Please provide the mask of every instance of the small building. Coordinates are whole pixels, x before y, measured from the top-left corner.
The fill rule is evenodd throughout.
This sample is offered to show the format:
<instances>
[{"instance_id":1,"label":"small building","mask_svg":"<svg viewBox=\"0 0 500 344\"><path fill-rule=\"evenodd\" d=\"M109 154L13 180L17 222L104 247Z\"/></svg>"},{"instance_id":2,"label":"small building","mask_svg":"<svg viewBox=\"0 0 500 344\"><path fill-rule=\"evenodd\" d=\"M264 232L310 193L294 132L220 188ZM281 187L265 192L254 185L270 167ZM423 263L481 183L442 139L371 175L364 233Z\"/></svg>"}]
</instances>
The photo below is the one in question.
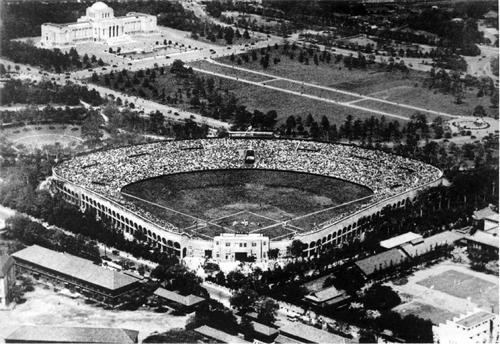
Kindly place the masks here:
<instances>
[{"instance_id":1,"label":"small building","mask_svg":"<svg viewBox=\"0 0 500 344\"><path fill-rule=\"evenodd\" d=\"M338 307L347 303L350 298L344 290L338 290L333 286L317 291L313 291L304 297L304 301L305 301L317 307L322 307L334 305Z\"/></svg>"},{"instance_id":2,"label":"small building","mask_svg":"<svg viewBox=\"0 0 500 344\"><path fill-rule=\"evenodd\" d=\"M205 302L204 298L194 295L184 296L176 292L170 291L160 287L154 293L158 300L159 304L165 303L169 307L180 310L184 312L189 313L193 312L197 307Z\"/></svg>"},{"instance_id":3,"label":"small building","mask_svg":"<svg viewBox=\"0 0 500 344\"><path fill-rule=\"evenodd\" d=\"M423 238L422 239L422 235L411 232L407 232L407 233L388 239L380 242L380 246L387 249L390 249L401 246L401 245L412 242L413 243L421 242Z\"/></svg>"},{"instance_id":4,"label":"small building","mask_svg":"<svg viewBox=\"0 0 500 344\"><path fill-rule=\"evenodd\" d=\"M443 344L464 344L487 343L494 343L498 341L499 328L498 315L478 309L475 310L452 320L447 320L445 324L440 324L437 326L433 326L434 341Z\"/></svg>"},{"instance_id":5,"label":"small building","mask_svg":"<svg viewBox=\"0 0 500 344\"><path fill-rule=\"evenodd\" d=\"M487 207L479 210L474 211L474 212L472 216L473 220L473 224L475 228L480 228L485 229L485 227L494 226L494 225L498 226L498 212L494 211L493 206L491 205Z\"/></svg>"},{"instance_id":6,"label":"small building","mask_svg":"<svg viewBox=\"0 0 500 344\"><path fill-rule=\"evenodd\" d=\"M214 237L213 254L214 259L222 261L246 261L250 256L254 256L256 262L265 262L268 260L269 242L269 237L263 235L258 233L244 234L223 233L223 234Z\"/></svg>"},{"instance_id":7,"label":"small building","mask_svg":"<svg viewBox=\"0 0 500 344\"><path fill-rule=\"evenodd\" d=\"M271 327L260 323L255 321L251 321L251 324L253 328L254 332L253 337L257 340L264 343L273 343L279 333L279 330L274 327Z\"/></svg>"},{"instance_id":8,"label":"small building","mask_svg":"<svg viewBox=\"0 0 500 344\"><path fill-rule=\"evenodd\" d=\"M299 322L295 322L295 323L284 326L279 329L280 335L276 338L276 343L354 343L355 341L311 326L303 324Z\"/></svg>"},{"instance_id":9,"label":"small building","mask_svg":"<svg viewBox=\"0 0 500 344\"><path fill-rule=\"evenodd\" d=\"M15 263L14 259L10 256L6 255L2 255L0 258L0 309L7 309L11 300L11 288L15 285L16 281L15 270Z\"/></svg>"},{"instance_id":10,"label":"small building","mask_svg":"<svg viewBox=\"0 0 500 344\"><path fill-rule=\"evenodd\" d=\"M464 238L467 243L468 250L479 250L484 254L490 256L494 259L494 258L498 259L499 251L499 242L498 231L495 232L492 228L489 232L479 230L473 234Z\"/></svg>"},{"instance_id":11,"label":"small building","mask_svg":"<svg viewBox=\"0 0 500 344\"><path fill-rule=\"evenodd\" d=\"M365 278L370 278L376 273L398 265L407 259L407 256L400 249L394 248L389 250L369 257L355 262L355 266L360 270Z\"/></svg>"},{"instance_id":12,"label":"small building","mask_svg":"<svg viewBox=\"0 0 500 344\"><path fill-rule=\"evenodd\" d=\"M45 281L53 285L62 288L66 288L78 292L87 297L111 305L119 304L121 297L136 289L140 286L139 280L126 275L122 273L110 270L94 264L88 260L68 254L51 250L37 245L33 245L22 250L12 254L15 260L16 268L21 272L30 273L36 279Z\"/></svg>"},{"instance_id":13,"label":"small building","mask_svg":"<svg viewBox=\"0 0 500 344\"><path fill-rule=\"evenodd\" d=\"M195 331L207 337L214 339L223 343L248 344L246 343L250 344L252 342L247 341L240 337L231 335L227 333L211 327L205 325L195 329Z\"/></svg>"},{"instance_id":14,"label":"small building","mask_svg":"<svg viewBox=\"0 0 500 344\"><path fill-rule=\"evenodd\" d=\"M22 325L4 339L6 343L94 343L106 343L110 344L115 343L117 344L138 343L138 331L119 328L76 327L42 326L26 325Z\"/></svg>"}]
</instances>

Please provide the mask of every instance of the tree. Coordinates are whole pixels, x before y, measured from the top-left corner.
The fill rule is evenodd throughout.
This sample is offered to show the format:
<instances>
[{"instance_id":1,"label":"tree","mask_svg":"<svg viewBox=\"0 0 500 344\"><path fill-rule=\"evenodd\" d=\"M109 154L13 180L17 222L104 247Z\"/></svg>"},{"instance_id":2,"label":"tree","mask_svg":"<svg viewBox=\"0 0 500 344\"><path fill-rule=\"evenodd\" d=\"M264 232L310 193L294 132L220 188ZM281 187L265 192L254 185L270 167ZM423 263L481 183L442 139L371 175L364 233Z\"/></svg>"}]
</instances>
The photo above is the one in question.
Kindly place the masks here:
<instances>
[{"instance_id":1,"label":"tree","mask_svg":"<svg viewBox=\"0 0 500 344\"><path fill-rule=\"evenodd\" d=\"M203 342L204 336L193 330L187 330L179 328L175 328L166 332L158 334L156 333L151 334L142 341L142 343L196 343Z\"/></svg>"},{"instance_id":2,"label":"tree","mask_svg":"<svg viewBox=\"0 0 500 344\"><path fill-rule=\"evenodd\" d=\"M265 298L264 300L260 301L257 305L257 319L261 322L265 324L269 325L273 324L276 320L276 316L279 306L274 300L269 298Z\"/></svg>"},{"instance_id":3,"label":"tree","mask_svg":"<svg viewBox=\"0 0 500 344\"><path fill-rule=\"evenodd\" d=\"M100 123L100 116L96 114L88 117L83 123L81 130L82 137L88 141L92 145L97 145L100 141L103 135L99 127Z\"/></svg>"},{"instance_id":4,"label":"tree","mask_svg":"<svg viewBox=\"0 0 500 344\"><path fill-rule=\"evenodd\" d=\"M247 312L254 307L255 304L258 299L258 293L248 285L244 285L244 286L234 293L233 294L230 299L230 303L233 308L237 309L246 313Z\"/></svg>"},{"instance_id":5,"label":"tree","mask_svg":"<svg viewBox=\"0 0 500 344\"><path fill-rule=\"evenodd\" d=\"M301 256L303 252L303 247L304 245L300 240L296 239L297 240L293 240L291 244L287 248L287 254L295 258L297 258Z\"/></svg>"},{"instance_id":6,"label":"tree","mask_svg":"<svg viewBox=\"0 0 500 344\"><path fill-rule=\"evenodd\" d=\"M401 300L398 294L392 290L392 288L387 286L383 286L379 284L375 284L366 291L364 296L359 300L364 303L365 308L369 309L380 310L389 310L395 307L401 303Z\"/></svg>"}]
</instances>

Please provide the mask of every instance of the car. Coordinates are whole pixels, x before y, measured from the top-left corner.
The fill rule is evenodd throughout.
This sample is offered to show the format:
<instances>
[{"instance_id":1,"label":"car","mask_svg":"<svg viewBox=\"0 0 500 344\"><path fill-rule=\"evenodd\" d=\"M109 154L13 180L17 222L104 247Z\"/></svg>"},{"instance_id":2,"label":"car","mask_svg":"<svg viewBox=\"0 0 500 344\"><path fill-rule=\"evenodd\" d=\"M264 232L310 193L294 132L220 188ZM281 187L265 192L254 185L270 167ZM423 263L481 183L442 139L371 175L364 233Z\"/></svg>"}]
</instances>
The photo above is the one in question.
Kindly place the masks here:
<instances>
[{"instance_id":1,"label":"car","mask_svg":"<svg viewBox=\"0 0 500 344\"><path fill-rule=\"evenodd\" d=\"M53 78L50 79L53 81L57 80L53 77Z\"/></svg>"},{"instance_id":2,"label":"car","mask_svg":"<svg viewBox=\"0 0 500 344\"><path fill-rule=\"evenodd\" d=\"M179 116L179 113L175 112L174 113L175 116Z\"/></svg>"},{"instance_id":3,"label":"car","mask_svg":"<svg viewBox=\"0 0 500 344\"><path fill-rule=\"evenodd\" d=\"M107 70L104 66L102 69L103 70Z\"/></svg>"},{"instance_id":4,"label":"car","mask_svg":"<svg viewBox=\"0 0 500 344\"><path fill-rule=\"evenodd\" d=\"M117 65L112 65L113 68L117 68Z\"/></svg>"},{"instance_id":5,"label":"car","mask_svg":"<svg viewBox=\"0 0 500 344\"><path fill-rule=\"evenodd\" d=\"M132 66L132 63L128 63L128 66Z\"/></svg>"},{"instance_id":6,"label":"car","mask_svg":"<svg viewBox=\"0 0 500 344\"><path fill-rule=\"evenodd\" d=\"M168 114L171 114L172 112L172 110L168 110Z\"/></svg>"},{"instance_id":7,"label":"car","mask_svg":"<svg viewBox=\"0 0 500 344\"><path fill-rule=\"evenodd\" d=\"M70 76L66 76L65 79L70 79Z\"/></svg>"},{"instance_id":8,"label":"car","mask_svg":"<svg viewBox=\"0 0 500 344\"><path fill-rule=\"evenodd\" d=\"M211 51L211 54L215 54L215 51Z\"/></svg>"},{"instance_id":9,"label":"car","mask_svg":"<svg viewBox=\"0 0 500 344\"><path fill-rule=\"evenodd\" d=\"M88 71L90 72L94 71L93 70L89 68Z\"/></svg>"},{"instance_id":10,"label":"car","mask_svg":"<svg viewBox=\"0 0 500 344\"><path fill-rule=\"evenodd\" d=\"M249 44L254 45L256 44L253 42Z\"/></svg>"},{"instance_id":11,"label":"car","mask_svg":"<svg viewBox=\"0 0 500 344\"><path fill-rule=\"evenodd\" d=\"M37 72L40 74L43 74L43 72L41 71Z\"/></svg>"},{"instance_id":12,"label":"car","mask_svg":"<svg viewBox=\"0 0 500 344\"><path fill-rule=\"evenodd\" d=\"M190 115L191 120L192 119L195 119L195 116L194 115Z\"/></svg>"},{"instance_id":13,"label":"car","mask_svg":"<svg viewBox=\"0 0 500 344\"><path fill-rule=\"evenodd\" d=\"M166 59L170 59L170 56L166 56Z\"/></svg>"},{"instance_id":14,"label":"car","mask_svg":"<svg viewBox=\"0 0 500 344\"><path fill-rule=\"evenodd\" d=\"M31 71L31 69L29 68L27 68L27 71Z\"/></svg>"},{"instance_id":15,"label":"car","mask_svg":"<svg viewBox=\"0 0 500 344\"><path fill-rule=\"evenodd\" d=\"M233 47L230 46L228 46L227 49L229 50Z\"/></svg>"}]
</instances>

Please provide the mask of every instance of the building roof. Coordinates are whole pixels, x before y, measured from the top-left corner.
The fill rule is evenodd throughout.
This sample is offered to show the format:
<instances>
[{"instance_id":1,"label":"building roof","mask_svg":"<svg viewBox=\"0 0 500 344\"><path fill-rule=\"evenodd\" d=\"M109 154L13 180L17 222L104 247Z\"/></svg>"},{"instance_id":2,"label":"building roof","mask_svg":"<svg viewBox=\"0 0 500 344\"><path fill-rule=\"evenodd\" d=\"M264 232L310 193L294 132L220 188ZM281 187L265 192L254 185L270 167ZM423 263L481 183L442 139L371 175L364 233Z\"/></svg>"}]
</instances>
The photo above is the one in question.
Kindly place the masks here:
<instances>
[{"instance_id":1,"label":"building roof","mask_svg":"<svg viewBox=\"0 0 500 344\"><path fill-rule=\"evenodd\" d=\"M498 18L498 13L495 11L491 10L482 16L485 18Z\"/></svg>"},{"instance_id":2,"label":"building roof","mask_svg":"<svg viewBox=\"0 0 500 344\"><path fill-rule=\"evenodd\" d=\"M277 338L275 339L275 343L280 344L299 344L306 343L283 335L281 335L283 334L279 334Z\"/></svg>"},{"instance_id":3,"label":"building roof","mask_svg":"<svg viewBox=\"0 0 500 344\"><path fill-rule=\"evenodd\" d=\"M409 232L404 234L385 240L380 242L380 246L385 247L383 248L389 249L393 248L414 240L421 239L422 237L421 235L411 232Z\"/></svg>"},{"instance_id":4,"label":"building roof","mask_svg":"<svg viewBox=\"0 0 500 344\"><path fill-rule=\"evenodd\" d=\"M395 248L358 261L354 263L366 276L370 276L372 274L377 270L382 270L391 266L391 265L396 265L402 262L407 256L400 250Z\"/></svg>"},{"instance_id":5,"label":"building roof","mask_svg":"<svg viewBox=\"0 0 500 344\"><path fill-rule=\"evenodd\" d=\"M237 343L242 344L251 343L239 337L231 335L225 332L223 332L214 328L205 325L195 329L197 332L214 339L222 341L224 343Z\"/></svg>"},{"instance_id":6,"label":"building roof","mask_svg":"<svg viewBox=\"0 0 500 344\"><path fill-rule=\"evenodd\" d=\"M456 324L469 328L479 324L492 318L496 318L496 315L492 313L484 311L480 311L464 318L458 321L456 321Z\"/></svg>"},{"instance_id":7,"label":"building roof","mask_svg":"<svg viewBox=\"0 0 500 344\"><path fill-rule=\"evenodd\" d=\"M4 277L10 269L14 264L15 263L14 259L10 256L8 255L1 255L0 258L0 277Z\"/></svg>"},{"instance_id":8,"label":"building roof","mask_svg":"<svg viewBox=\"0 0 500 344\"><path fill-rule=\"evenodd\" d=\"M316 302L324 302L345 294L345 293L346 292L337 290L334 286L333 286L317 291L313 292L306 296L304 297L306 298Z\"/></svg>"},{"instance_id":9,"label":"building roof","mask_svg":"<svg viewBox=\"0 0 500 344\"><path fill-rule=\"evenodd\" d=\"M99 1L99 2L94 3L90 8L94 9L95 10L105 10L109 8L109 6L104 3Z\"/></svg>"},{"instance_id":10,"label":"building roof","mask_svg":"<svg viewBox=\"0 0 500 344\"><path fill-rule=\"evenodd\" d=\"M286 325L280 328L280 334L291 336L300 340L304 339L304 342L313 343L344 343L348 341L348 339L320 329L307 325L303 324L299 322L294 322L294 323Z\"/></svg>"},{"instance_id":11,"label":"building roof","mask_svg":"<svg viewBox=\"0 0 500 344\"><path fill-rule=\"evenodd\" d=\"M279 331L275 328L269 326L253 321L251 321L254 331L260 334L267 336L273 336L277 334L278 334Z\"/></svg>"},{"instance_id":12,"label":"building roof","mask_svg":"<svg viewBox=\"0 0 500 344\"><path fill-rule=\"evenodd\" d=\"M415 257L427 253L437 245L450 244L462 238L462 235L454 232L448 231L443 232L424 239L419 243L413 245L413 242L403 245L401 248L405 253L412 257Z\"/></svg>"},{"instance_id":13,"label":"building roof","mask_svg":"<svg viewBox=\"0 0 500 344\"><path fill-rule=\"evenodd\" d=\"M192 306L204 301L205 299L201 297L194 295L183 296L176 292L170 291L160 287L154 293L154 295L170 300L183 305L186 306Z\"/></svg>"},{"instance_id":14,"label":"building roof","mask_svg":"<svg viewBox=\"0 0 500 344\"><path fill-rule=\"evenodd\" d=\"M116 328L75 327L44 326L22 325L4 339L7 341L37 342L70 343L137 343L138 335L138 331Z\"/></svg>"},{"instance_id":15,"label":"building roof","mask_svg":"<svg viewBox=\"0 0 500 344\"><path fill-rule=\"evenodd\" d=\"M33 245L11 255L15 258L62 274L111 290L116 290L134 283L138 283L137 279L131 277L118 272L107 269L94 264L91 261L65 253L53 251L37 245Z\"/></svg>"},{"instance_id":16,"label":"building roof","mask_svg":"<svg viewBox=\"0 0 500 344\"><path fill-rule=\"evenodd\" d=\"M487 207L473 212L473 218L477 220L481 220L488 217L496 214L498 217L498 214L489 207Z\"/></svg>"},{"instance_id":17,"label":"building roof","mask_svg":"<svg viewBox=\"0 0 500 344\"><path fill-rule=\"evenodd\" d=\"M477 232L470 236L465 238L466 240L478 243L484 245L499 248L499 237L489 233L479 230Z\"/></svg>"},{"instance_id":18,"label":"building roof","mask_svg":"<svg viewBox=\"0 0 500 344\"><path fill-rule=\"evenodd\" d=\"M485 217L484 219L487 220L498 223L499 221L499 214L497 213L495 213L491 215Z\"/></svg>"}]
</instances>

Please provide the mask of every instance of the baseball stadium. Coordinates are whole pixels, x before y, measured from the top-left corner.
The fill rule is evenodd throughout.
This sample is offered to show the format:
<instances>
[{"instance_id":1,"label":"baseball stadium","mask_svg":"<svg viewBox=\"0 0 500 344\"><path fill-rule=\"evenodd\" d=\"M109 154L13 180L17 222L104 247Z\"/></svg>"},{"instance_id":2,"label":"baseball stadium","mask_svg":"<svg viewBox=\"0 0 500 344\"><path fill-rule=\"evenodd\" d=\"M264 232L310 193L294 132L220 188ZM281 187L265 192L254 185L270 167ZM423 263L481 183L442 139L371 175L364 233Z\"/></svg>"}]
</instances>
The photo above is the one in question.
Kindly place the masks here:
<instances>
[{"instance_id":1,"label":"baseball stadium","mask_svg":"<svg viewBox=\"0 0 500 344\"><path fill-rule=\"evenodd\" d=\"M422 189L441 183L442 172L435 167L419 161L379 151L347 145L300 140L245 138L220 138L177 141L166 141L93 152L60 163L53 168L54 183L65 199L80 206L82 210L93 208L100 218L106 217L129 239L140 237L154 247L181 257L210 257L222 261L243 260L252 255L258 262L267 261L269 250L278 248L283 255L292 241L297 239L304 243L303 255L307 257L318 253L322 245L337 245L362 235L367 228L371 217L380 215L381 209L387 206L403 207Z\"/></svg>"}]
</instances>

